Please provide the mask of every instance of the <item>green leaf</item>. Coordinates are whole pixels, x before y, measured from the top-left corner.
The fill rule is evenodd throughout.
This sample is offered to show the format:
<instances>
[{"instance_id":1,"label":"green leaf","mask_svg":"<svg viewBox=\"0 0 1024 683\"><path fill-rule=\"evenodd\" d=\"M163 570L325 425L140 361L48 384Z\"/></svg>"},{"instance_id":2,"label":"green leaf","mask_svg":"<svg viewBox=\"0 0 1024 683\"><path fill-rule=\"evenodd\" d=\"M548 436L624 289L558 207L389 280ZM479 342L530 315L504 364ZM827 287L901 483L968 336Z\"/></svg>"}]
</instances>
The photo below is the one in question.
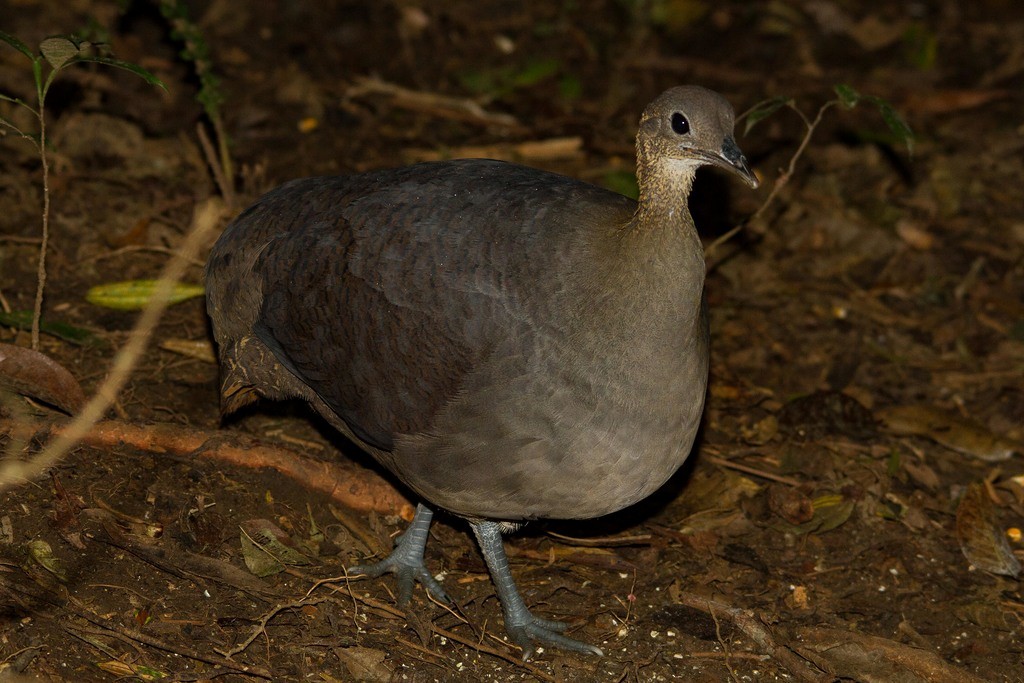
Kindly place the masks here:
<instances>
[{"instance_id":1,"label":"green leaf","mask_svg":"<svg viewBox=\"0 0 1024 683\"><path fill-rule=\"evenodd\" d=\"M854 500L845 499L841 494L826 494L813 500L813 516L809 521L796 525L785 522L774 524L773 527L780 531L797 535L816 533L824 533L840 526L848 520L855 507Z\"/></svg>"},{"instance_id":2,"label":"green leaf","mask_svg":"<svg viewBox=\"0 0 1024 683\"><path fill-rule=\"evenodd\" d=\"M469 71L458 75L461 86L466 89L475 94L489 94L495 92L498 87L493 74L487 71Z\"/></svg>"},{"instance_id":3,"label":"green leaf","mask_svg":"<svg viewBox=\"0 0 1024 683\"><path fill-rule=\"evenodd\" d=\"M834 86L834 90L843 106L848 109L855 107L862 97L859 92L851 86L847 84L838 84Z\"/></svg>"},{"instance_id":4,"label":"green leaf","mask_svg":"<svg viewBox=\"0 0 1024 683\"><path fill-rule=\"evenodd\" d=\"M779 96L759 102L749 109L741 118L745 118L746 122L744 132L746 134L759 122L771 115L781 108L787 106L791 106L793 102L791 98L783 96Z\"/></svg>"},{"instance_id":5,"label":"green leaf","mask_svg":"<svg viewBox=\"0 0 1024 683\"><path fill-rule=\"evenodd\" d=\"M27 45L17 38L0 30L0 41L4 42L17 50L34 62L38 61L37 57Z\"/></svg>"},{"instance_id":6,"label":"green leaf","mask_svg":"<svg viewBox=\"0 0 1024 683\"><path fill-rule=\"evenodd\" d=\"M912 129L890 103L879 97L873 96L866 99L877 107L883 119L891 131L898 141L906 146L908 153L912 154L914 146L914 135Z\"/></svg>"},{"instance_id":7,"label":"green leaf","mask_svg":"<svg viewBox=\"0 0 1024 683\"><path fill-rule=\"evenodd\" d=\"M903 38L907 58L913 65L922 70L930 70L934 69L937 57L938 45L937 35L924 26L916 23L908 28Z\"/></svg>"},{"instance_id":8,"label":"green leaf","mask_svg":"<svg viewBox=\"0 0 1024 683\"><path fill-rule=\"evenodd\" d=\"M45 97L44 99L42 72L43 60L34 58L32 64L33 75L36 86L37 100L42 108Z\"/></svg>"},{"instance_id":9,"label":"green leaf","mask_svg":"<svg viewBox=\"0 0 1024 683\"><path fill-rule=\"evenodd\" d=\"M901 461L901 455L899 450L895 448L892 448L887 461L887 476L894 477L902 470Z\"/></svg>"},{"instance_id":10,"label":"green leaf","mask_svg":"<svg viewBox=\"0 0 1024 683\"><path fill-rule=\"evenodd\" d=\"M167 88L163 82L152 73L140 66L126 61L110 57L95 55L84 55L80 54L72 60L75 62L88 62L101 64L126 70L138 76L151 85L157 86L167 92Z\"/></svg>"},{"instance_id":11,"label":"green leaf","mask_svg":"<svg viewBox=\"0 0 1024 683\"><path fill-rule=\"evenodd\" d=\"M558 60L554 59L542 59L530 62L520 71L513 76L511 83L513 88L528 87L534 85L542 81L555 74L560 68L560 64Z\"/></svg>"},{"instance_id":12,"label":"green leaf","mask_svg":"<svg viewBox=\"0 0 1024 683\"><path fill-rule=\"evenodd\" d=\"M79 55L81 50L76 43L64 36L55 36L43 40L40 44L40 51L45 58L54 70L58 70L67 64L70 60Z\"/></svg>"},{"instance_id":13,"label":"green leaf","mask_svg":"<svg viewBox=\"0 0 1024 683\"><path fill-rule=\"evenodd\" d=\"M559 82L559 88L560 94L563 100L579 100L583 91L583 84L577 76L567 75L561 78Z\"/></svg>"},{"instance_id":14,"label":"green leaf","mask_svg":"<svg viewBox=\"0 0 1024 683\"><path fill-rule=\"evenodd\" d=\"M701 0L658 0L649 4L649 13L651 23L657 26L663 26L673 33L680 33L691 27L708 13L711 9L708 3Z\"/></svg>"},{"instance_id":15,"label":"green leaf","mask_svg":"<svg viewBox=\"0 0 1024 683\"><path fill-rule=\"evenodd\" d=\"M65 323L42 320L40 324L40 331L46 334L57 337L76 345L100 346L104 344L103 340L98 337L90 331ZM4 312L0 311L0 325L11 327L26 331L31 330L33 315L32 311L20 311Z\"/></svg>"},{"instance_id":16,"label":"green leaf","mask_svg":"<svg viewBox=\"0 0 1024 683\"><path fill-rule=\"evenodd\" d=\"M158 280L134 280L103 284L92 287L86 293L86 300L92 304L118 310L136 310L144 308L152 298L157 286ZM205 292L203 285L178 282L172 286L168 299L168 304L176 304L195 297L202 296Z\"/></svg>"}]
</instances>

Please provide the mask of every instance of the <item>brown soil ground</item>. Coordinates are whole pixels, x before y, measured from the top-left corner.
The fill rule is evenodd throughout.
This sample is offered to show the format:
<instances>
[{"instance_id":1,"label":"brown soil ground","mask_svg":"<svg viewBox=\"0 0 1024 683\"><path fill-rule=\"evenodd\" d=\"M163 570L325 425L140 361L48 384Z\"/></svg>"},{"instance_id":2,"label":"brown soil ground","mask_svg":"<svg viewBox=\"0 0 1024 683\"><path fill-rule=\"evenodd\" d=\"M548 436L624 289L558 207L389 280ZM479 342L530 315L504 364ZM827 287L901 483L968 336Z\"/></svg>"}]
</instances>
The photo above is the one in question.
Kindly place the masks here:
<instances>
[{"instance_id":1,"label":"brown soil ground","mask_svg":"<svg viewBox=\"0 0 1024 683\"><path fill-rule=\"evenodd\" d=\"M636 121L645 103L669 86L695 82L720 91L741 111L767 98L789 96L811 119L840 83L891 103L917 134L911 156L871 102L827 111L789 180L757 220L711 255L707 286L713 342L712 385L704 429L687 467L651 500L605 520L531 525L507 540L512 569L527 602L537 613L569 621L574 636L603 647L603 659L546 649L526 665L503 639L500 608L466 523L440 514L426 557L459 606L448 611L417 590L408 613L395 609L392 580L316 584L388 545L403 525L399 506L365 498L350 509L299 479L210 457L214 445L249 443L327 461L355 459L353 482L372 466L301 405L261 404L221 423L214 363L165 349L168 341L210 342L202 299L171 306L108 417L124 427L159 427L163 439L200 429L212 437L202 448L174 450L152 436L79 446L48 473L0 491L0 680L375 681L1024 681L1023 595L1013 572L1024 515L1024 203L1024 5L1006 0L876 3L848 1L579 0L563 3L196 0L184 4L201 29L220 83L224 123L236 169L234 212L290 177L358 171L459 154L510 158L617 188L630 186ZM81 31L163 79L167 94L126 72L89 65L69 67L54 85L48 103L52 214L45 319L92 333L85 345L44 333L40 349L73 373L88 395L100 384L138 315L86 303L86 289L105 282L156 277L189 228L194 205L220 192L196 136L198 79L153 2L0 0L0 29L34 46L49 35ZM32 310L42 196L40 160L31 144L10 133L0 139L0 301L5 311ZM759 210L805 137L804 124L784 108L737 138L764 181L756 193L716 171L701 174L690 205L708 243ZM246 568L242 536L269 521L299 546L310 562L260 579ZM6 457L31 458L45 439L21 440L12 423L59 419L39 403L8 396L1 416ZM32 75L24 56L0 44L0 93L33 100ZM0 101L0 115L34 131L26 112ZM28 347L28 332L0 326L0 342ZM198 283L209 240L184 279ZM40 388L6 379L6 386L39 397Z\"/></svg>"}]
</instances>

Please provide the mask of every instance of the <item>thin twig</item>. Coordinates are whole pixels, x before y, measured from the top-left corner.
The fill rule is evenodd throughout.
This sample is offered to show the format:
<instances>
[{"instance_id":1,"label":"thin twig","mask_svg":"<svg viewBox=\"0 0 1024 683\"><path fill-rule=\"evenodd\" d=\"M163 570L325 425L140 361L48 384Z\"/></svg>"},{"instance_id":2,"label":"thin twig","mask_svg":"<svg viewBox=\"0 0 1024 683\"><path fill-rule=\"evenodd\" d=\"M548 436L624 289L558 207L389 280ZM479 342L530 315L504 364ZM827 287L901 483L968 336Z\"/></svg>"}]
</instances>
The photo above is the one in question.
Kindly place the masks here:
<instances>
[{"instance_id":1,"label":"thin twig","mask_svg":"<svg viewBox=\"0 0 1024 683\"><path fill-rule=\"evenodd\" d=\"M85 264L119 256L127 253L146 252L158 253L171 256L175 256L179 254L179 250L173 248L151 245L128 245L111 251L98 254L87 259L83 259L78 263ZM205 266L205 261L198 258L189 258L187 260L190 264L201 268Z\"/></svg>"},{"instance_id":2,"label":"thin twig","mask_svg":"<svg viewBox=\"0 0 1024 683\"><path fill-rule=\"evenodd\" d=\"M283 611L290 609L297 609L307 605L315 605L327 601L327 598L322 598L312 599L305 597L297 601L291 603L279 604L263 615L258 626L253 631L246 639L234 647L227 649L213 648L215 652L229 659L247 649L260 635L264 633L269 622L272 618Z\"/></svg>"},{"instance_id":3,"label":"thin twig","mask_svg":"<svg viewBox=\"0 0 1024 683\"><path fill-rule=\"evenodd\" d=\"M760 648L785 666L793 677L805 683L831 683L833 677L818 670L812 669L806 660L800 657L784 644L778 643L772 632L754 612L740 609L724 603L701 596L683 593L678 599L679 603L695 610L708 613L714 618L723 617L741 631Z\"/></svg>"},{"instance_id":4,"label":"thin twig","mask_svg":"<svg viewBox=\"0 0 1024 683\"><path fill-rule=\"evenodd\" d=\"M652 538L652 534L636 534L612 537L580 538L570 536L547 530L545 534L568 545L583 547L617 547L643 545L649 545Z\"/></svg>"},{"instance_id":5,"label":"thin twig","mask_svg":"<svg viewBox=\"0 0 1024 683\"><path fill-rule=\"evenodd\" d=\"M0 468L0 489L30 479L54 465L79 442L101 418L114 401L142 354L168 302L171 289L181 278L192 259L218 224L223 211L223 203L208 200L196 206L191 230L184 240L180 254L169 260L159 278L151 300L141 314L126 344L116 356L110 372L92 398L70 424L41 452L29 461L8 458Z\"/></svg>"},{"instance_id":6,"label":"thin twig","mask_svg":"<svg viewBox=\"0 0 1024 683\"><path fill-rule=\"evenodd\" d=\"M197 134L206 159L218 187L225 202L229 207L233 205L234 195L232 186L227 175L227 171L223 166L221 157L217 152L209 138L205 127L200 121L196 126Z\"/></svg>"},{"instance_id":7,"label":"thin twig","mask_svg":"<svg viewBox=\"0 0 1024 683\"><path fill-rule=\"evenodd\" d=\"M49 161L46 149L45 101L40 95L39 108L37 112L40 124L40 132L38 148L42 169L43 201L42 214L42 233L40 243L37 270L37 288L34 302L31 332L31 349L38 351L42 305L46 279L46 259L49 237L50 196L49 175Z\"/></svg>"},{"instance_id":8,"label":"thin twig","mask_svg":"<svg viewBox=\"0 0 1024 683\"><path fill-rule=\"evenodd\" d=\"M229 208L234 208L234 177L233 161L231 157L229 141L223 122L218 110L217 114L210 117L218 143L218 156L221 173L225 180L228 193L225 197L225 201Z\"/></svg>"},{"instance_id":9,"label":"thin twig","mask_svg":"<svg viewBox=\"0 0 1024 683\"><path fill-rule=\"evenodd\" d=\"M711 463L727 469L730 469L761 478L795 487L801 487L803 483L793 478L775 474L761 469L748 466L715 456L705 454L700 457Z\"/></svg>"},{"instance_id":10,"label":"thin twig","mask_svg":"<svg viewBox=\"0 0 1024 683\"><path fill-rule=\"evenodd\" d=\"M434 634L439 636L464 645L480 652L494 656L526 670L539 679L553 683L556 679L537 667L517 656L505 651L485 645L478 641L444 629L431 622L429 626ZM316 582L307 595L317 588L328 584L337 591L345 593L352 599L372 608L380 610L386 613L399 618L407 618L405 612L385 603L366 596L358 595L347 585L332 583L330 578ZM496 638L497 641L509 647L504 641Z\"/></svg>"},{"instance_id":11,"label":"thin twig","mask_svg":"<svg viewBox=\"0 0 1024 683\"><path fill-rule=\"evenodd\" d=\"M814 120L810 121L804 113L792 102L788 102L787 106L797 113L803 122L807 130L800 144L790 160L787 168L783 170L775 181L768 195L756 212L743 222L735 226L712 242L705 250L706 260L718 248L752 223L759 219L766 210L775 200L779 192L788 184L794 173L796 164L803 154L827 110L840 103L839 100L830 100L820 107ZM709 270L714 267L710 265Z\"/></svg>"},{"instance_id":12,"label":"thin twig","mask_svg":"<svg viewBox=\"0 0 1024 683\"><path fill-rule=\"evenodd\" d=\"M124 626L113 621L91 612L76 600L72 598L69 607L78 617L110 631L147 646L197 661L230 669L236 672L273 681L274 677L269 671L262 668L233 662L229 659L211 656L199 651L182 646L170 644L129 627Z\"/></svg>"},{"instance_id":13,"label":"thin twig","mask_svg":"<svg viewBox=\"0 0 1024 683\"><path fill-rule=\"evenodd\" d=\"M731 648L722 636L720 622L710 602L709 603L708 610L714 624L716 639L723 649L723 653L725 654L724 663L732 679L738 682L739 679L732 664L731 657Z\"/></svg>"},{"instance_id":14,"label":"thin twig","mask_svg":"<svg viewBox=\"0 0 1024 683\"><path fill-rule=\"evenodd\" d=\"M487 111L478 103L472 99L452 97L433 92L413 90L372 77L357 78L355 84L349 87L345 93L345 98L349 99L377 95L389 97L390 103L397 107L445 118L483 126L497 126L513 130L521 129L522 125L511 115Z\"/></svg>"},{"instance_id":15,"label":"thin twig","mask_svg":"<svg viewBox=\"0 0 1024 683\"><path fill-rule=\"evenodd\" d=\"M51 592L40 593L29 590L27 585L13 582L0 575L0 588L4 588L13 596L24 596L45 603L58 610L60 616L46 616L55 620L66 619L67 613L110 632L135 642L189 659L229 669L235 672L274 681L272 674L261 667L246 665L181 646L173 645L93 612L78 599L71 595L59 596Z\"/></svg>"}]
</instances>

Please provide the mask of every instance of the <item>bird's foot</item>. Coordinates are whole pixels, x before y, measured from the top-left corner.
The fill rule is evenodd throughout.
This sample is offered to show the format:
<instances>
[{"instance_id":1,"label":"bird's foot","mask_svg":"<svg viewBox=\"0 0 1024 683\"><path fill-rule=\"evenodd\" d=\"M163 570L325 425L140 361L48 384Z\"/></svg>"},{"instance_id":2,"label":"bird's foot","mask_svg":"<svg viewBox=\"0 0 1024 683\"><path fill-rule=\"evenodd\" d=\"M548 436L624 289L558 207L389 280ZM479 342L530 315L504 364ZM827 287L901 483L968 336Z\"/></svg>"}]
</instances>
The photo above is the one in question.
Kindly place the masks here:
<instances>
[{"instance_id":1,"label":"bird's foot","mask_svg":"<svg viewBox=\"0 0 1024 683\"><path fill-rule=\"evenodd\" d=\"M527 609L524 615L517 615L513 617L506 615L506 630L512 641L522 649L524 661L529 660L535 652L535 643L552 645L567 650L587 654L603 656L603 651L599 648L563 635L562 632L567 629L567 624L535 617Z\"/></svg>"},{"instance_id":2,"label":"bird's foot","mask_svg":"<svg viewBox=\"0 0 1024 683\"><path fill-rule=\"evenodd\" d=\"M400 606L407 605L411 600L414 585L417 581L436 599L447 604L453 602L447 595L441 585L426 568L423 555L431 518L433 513L423 505L419 505L415 516L407 531L396 539L395 546L391 554L380 562L350 567L347 571L349 575L363 575L374 578L379 577L386 573L395 574L398 591L397 601Z\"/></svg>"},{"instance_id":3,"label":"bird's foot","mask_svg":"<svg viewBox=\"0 0 1024 683\"><path fill-rule=\"evenodd\" d=\"M400 548L396 548L388 557L381 561L375 563L350 567L347 571L349 575L363 575L373 578L379 577L387 573L395 574L398 591L397 603L401 606L407 605L411 600L414 584L418 582L436 599L449 605L453 602L447 595L439 582L431 575L421 558L406 558L400 552Z\"/></svg>"}]
</instances>

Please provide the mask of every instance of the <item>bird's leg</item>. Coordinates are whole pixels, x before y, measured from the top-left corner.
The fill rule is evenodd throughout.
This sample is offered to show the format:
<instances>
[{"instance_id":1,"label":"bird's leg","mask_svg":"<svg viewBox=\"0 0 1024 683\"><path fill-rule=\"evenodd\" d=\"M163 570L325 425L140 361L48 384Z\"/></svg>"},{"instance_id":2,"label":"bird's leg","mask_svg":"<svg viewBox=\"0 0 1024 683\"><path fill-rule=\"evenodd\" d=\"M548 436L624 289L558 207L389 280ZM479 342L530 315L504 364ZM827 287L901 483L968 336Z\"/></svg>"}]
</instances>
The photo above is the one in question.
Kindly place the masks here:
<instances>
[{"instance_id":1,"label":"bird's leg","mask_svg":"<svg viewBox=\"0 0 1024 683\"><path fill-rule=\"evenodd\" d=\"M562 635L567 625L560 622L547 620L536 617L528 610L516 587L503 546L500 525L492 521L470 522L493 580L503 611L506 630L514 643L522 649L524 661L534 654L534 641L560 647L567 650L602 656L603 652L598 648Z\"/></svg>"},{"instance_id":2,"label":"bird's leg","mask_svg":"<svg viewBox=\"0 0 1024 683\"><path fill-rule=\"evenodd\" d=\"M402 606L408 604L411 599L414 583L419 581L434 598L446 603L452 602L440 584L428 571L424 562L424 553L433 512L421 503L417 508L414 518L404 533L397 537L393 551L382 561L370 564L354 566L347 570L350 575L364 575L372 577L379 577L386 573L396 574L398 589L398 604Z\"/></svg>"}]
</instances>

